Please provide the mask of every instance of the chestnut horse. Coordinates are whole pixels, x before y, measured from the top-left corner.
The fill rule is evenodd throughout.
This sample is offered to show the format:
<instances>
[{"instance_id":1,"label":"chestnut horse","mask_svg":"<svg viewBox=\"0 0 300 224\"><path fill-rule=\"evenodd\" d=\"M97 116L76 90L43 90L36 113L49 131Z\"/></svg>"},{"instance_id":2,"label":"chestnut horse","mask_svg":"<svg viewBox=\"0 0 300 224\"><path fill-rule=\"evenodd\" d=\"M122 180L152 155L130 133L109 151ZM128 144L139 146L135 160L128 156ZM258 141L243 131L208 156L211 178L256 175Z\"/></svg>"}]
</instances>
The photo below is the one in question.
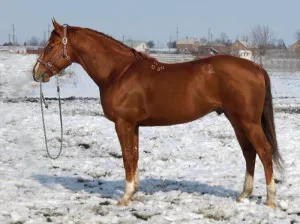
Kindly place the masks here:
<instances>
[{"instance_id":1,"label":"chestnut horse","mask_svg":"<svg viewBox=\"0 0 300 224\"><path fill-rule=\"evenodd\" d=\"M243 191L237 199L238 201L251 195L253 188L253 178L257 153L264 167L266 181L267 197L266 205L275 208L275 186L273 172L273 161L280 169L281 165L281 157L278 150L275 130L270 82L267 72L260 66L250 61L232 56L220 55L183 63L171 64L164 64L145 54L141 53L102 33L86 28L74 27L66 25L62 26L53 19L54 30L52 31L48 44L33 68L33 80L47 82L51 77L67 67L72 63L79 63L99 87L102 107L106 117L115 123L115 127L122 150L126 181L126 185L124 195L117 205L128 205L134 194L139 189L138 162L139 126L158 126L179 124L188 122L198 119L211 112L224 113L232 125L246 161L246 171Z\"/></svg>"}]
</instances>

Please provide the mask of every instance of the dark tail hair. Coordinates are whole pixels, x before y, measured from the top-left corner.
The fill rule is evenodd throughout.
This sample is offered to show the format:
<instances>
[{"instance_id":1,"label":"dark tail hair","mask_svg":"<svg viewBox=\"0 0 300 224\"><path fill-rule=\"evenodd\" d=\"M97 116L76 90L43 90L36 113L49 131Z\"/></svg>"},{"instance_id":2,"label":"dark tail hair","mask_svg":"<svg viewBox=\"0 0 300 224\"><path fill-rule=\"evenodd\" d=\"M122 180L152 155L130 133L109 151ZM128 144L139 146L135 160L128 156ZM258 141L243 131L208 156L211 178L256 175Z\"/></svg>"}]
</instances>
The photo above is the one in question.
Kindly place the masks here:
<instances>
[{"instance_id":1,"label":"dark tail hair","mask_svg":"<svg viewBox=\"0 0 300 224\"><path fill-rule=\"evenodd\" d=\"M263 72L265 80L266 91L265 100L262 117L261 123L266 137L270 144L272 149L272 157L277 169L281 172L285 171L284 170L283 164L283 160L279 152L278 147L275 129L272 98L271 87L271 85L269 76L266 71L266 70L260 67L259 69Z\"/></svg>"}]
</instances>

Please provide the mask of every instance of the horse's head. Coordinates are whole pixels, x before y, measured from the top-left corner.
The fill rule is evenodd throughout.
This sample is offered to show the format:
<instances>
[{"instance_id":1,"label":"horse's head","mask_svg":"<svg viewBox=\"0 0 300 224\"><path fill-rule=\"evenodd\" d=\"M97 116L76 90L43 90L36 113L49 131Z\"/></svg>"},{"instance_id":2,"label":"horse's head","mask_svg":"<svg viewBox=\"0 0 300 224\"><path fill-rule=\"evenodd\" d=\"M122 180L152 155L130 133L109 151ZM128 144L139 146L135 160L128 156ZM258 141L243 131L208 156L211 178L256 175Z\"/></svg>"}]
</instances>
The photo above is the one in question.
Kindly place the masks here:
<instances>
[{"instance_id":1,"label":"horse's head","mask_svg":"<svg viewBox=\"0 0 300 224\"><path fill-rule=\"evenodd\" d=\"M71 59L72 55L72 50L69 43L67 33L68 35L68 26L64 25L62 26L53 19L52 21L53 23L54 29L52 32L48 42L44 50L38 59L33 69L33 80L38 81L48 82L50 79L50 77L58 73L67 67L72 63Z\"/></svg>"}]
</instances>

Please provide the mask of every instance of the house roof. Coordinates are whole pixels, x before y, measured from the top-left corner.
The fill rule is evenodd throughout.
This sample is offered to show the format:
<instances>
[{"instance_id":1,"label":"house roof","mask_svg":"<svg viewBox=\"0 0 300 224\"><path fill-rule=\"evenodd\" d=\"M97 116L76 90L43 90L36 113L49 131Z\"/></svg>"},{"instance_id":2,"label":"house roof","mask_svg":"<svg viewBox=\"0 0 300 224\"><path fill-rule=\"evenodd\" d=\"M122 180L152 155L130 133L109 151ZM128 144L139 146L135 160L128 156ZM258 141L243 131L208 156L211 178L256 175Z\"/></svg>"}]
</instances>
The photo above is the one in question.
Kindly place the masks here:
<instances>
[{"instance_id":1,"label":"house roof","mask_svg":"<svg viewBox=\"0 0 300 224\"><path fill-rule=\"evenodd\" d=\"M300 40L298 40L290 47L293 48L299 48L300 46Z\"/></svg>"},{"instance_id":2,"label":"house roof","mask_svg":"<svg viewBox=\"0 0 300 224\"><path fill-rule=\"evenodd\" d=\"M238 40L244 47L249 48L253 48L253 45L252 44L245 41L239 40Z\"/></svg>"},{"instance_id":3,"label":"house roof","mask_svg":"<svg viewBox=\"0 0 300 224\"><path fill-rule=\"evenodd\" d=\"M214 47L218 47L216 46L221 47L227 47L223 44L215 41L210 41L212 42L208 42L205 46Z\"/></svg>"},{"instance_id":4,"label":"house roof","mask_svg":"<svg viewBox=\"0 0 300 224\"><path fill-rule=\"evenodd\" d=\"M124 41L126 42L122 42L129 47L134 48L135 48L142 44L146 44L146 42L142 41Z\"/></svg>"},{"instance_id":5,"label":"house roof","mask_svg":"<svg viewBox=\"0 0 300 224\"><path fill-rule=\"evenodd\" d=\"M192 38L188 37L177 41L176 44L194 44L194 42L198 41L198 42L200 41L196 38Z\"/></svg>"}]
</instances>

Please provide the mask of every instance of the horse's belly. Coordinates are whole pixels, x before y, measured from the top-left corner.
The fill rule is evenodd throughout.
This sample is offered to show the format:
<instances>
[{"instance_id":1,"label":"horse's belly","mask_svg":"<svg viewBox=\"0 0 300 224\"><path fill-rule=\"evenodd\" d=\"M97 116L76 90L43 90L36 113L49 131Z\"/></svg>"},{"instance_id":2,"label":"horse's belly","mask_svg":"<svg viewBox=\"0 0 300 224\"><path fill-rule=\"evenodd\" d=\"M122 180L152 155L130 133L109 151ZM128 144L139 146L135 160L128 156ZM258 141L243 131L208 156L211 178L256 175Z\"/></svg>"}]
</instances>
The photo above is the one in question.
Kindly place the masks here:
<instances>
[{"instance_id":1,"label":"horse's belly","mask_svg":"<svg viewBox=\"0 0 300 224\"><path fill-rule=\"evenodd\" d=\"M157 126L172 125L185 123L193 121L202 117L211 112L215 109L213 106L209 105L205 106L204 104L201 108L196 108L196 109L188 107L174 108L161 108L154 113L150 113L148 118L140 122L141 127L142 126Z\"/></svg>"}]
</instances>

